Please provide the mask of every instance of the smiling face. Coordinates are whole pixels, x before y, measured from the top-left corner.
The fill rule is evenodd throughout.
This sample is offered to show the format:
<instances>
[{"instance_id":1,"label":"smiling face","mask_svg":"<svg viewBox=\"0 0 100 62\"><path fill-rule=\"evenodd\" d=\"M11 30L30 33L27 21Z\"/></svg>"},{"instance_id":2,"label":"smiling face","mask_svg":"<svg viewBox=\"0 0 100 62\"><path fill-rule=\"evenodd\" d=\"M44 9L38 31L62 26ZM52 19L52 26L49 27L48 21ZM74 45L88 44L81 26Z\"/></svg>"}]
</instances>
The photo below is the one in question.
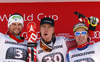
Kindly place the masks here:
<instances>
[{"instance_id":1,"label":"smiling face","mask_svg":"<svg viewBox=\"0 0 100 62\"><path fill-rule=\"evenodd\" d=\"M54 27L52 25L48 24L42 24L40 27L40 31L42 39L46 42L50 41L52 38L52 36L54 32Z\"/></svg>"},{"instance_id":2,"label":"smiling face","mask_svg":"<svg viewBox=\"0 0 100 62\"><path fill-rule=\"evenodd\" d=\"M9 29L10 33L11 33L15 36L19 36L21 32L23 27L22 28L22 24L18 22L16 22L12 23L9 27Z\"/></svg>"},{"instance_id":3,"label":"smiling face","mask_svg":"<svg viewBox=\"0 0 100 62\"><path fill-rule=\"evenodd\" d=\"M81 45L85 43L86 41L87 43L88 33L85 34L87 35L82 35L82 33L78 36L74 35L74 37L78 45ZM83 28L78 28L78 30L77 28L75 32L82 32L87 31ZM84 33L83 32L83 34L84 34Z\"/></svg>"}]
</instances>

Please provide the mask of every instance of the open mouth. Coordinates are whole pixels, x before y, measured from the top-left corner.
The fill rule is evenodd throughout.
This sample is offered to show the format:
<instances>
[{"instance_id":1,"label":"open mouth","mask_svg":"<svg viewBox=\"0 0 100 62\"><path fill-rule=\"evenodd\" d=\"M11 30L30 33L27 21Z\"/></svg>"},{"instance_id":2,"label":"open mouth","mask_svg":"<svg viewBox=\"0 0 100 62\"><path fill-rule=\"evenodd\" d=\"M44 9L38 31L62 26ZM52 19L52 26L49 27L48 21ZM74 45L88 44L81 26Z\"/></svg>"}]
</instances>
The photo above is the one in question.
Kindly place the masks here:
<instances>
[{"instance_id":1,"label":"open mouth","mask_svg":"<svg viewBox=\"0 0 100 62\"><path fill-rule=\"evenodd\" d=\"M44 34L46 36L49 34Z\"/></svg>"}]
</instances>

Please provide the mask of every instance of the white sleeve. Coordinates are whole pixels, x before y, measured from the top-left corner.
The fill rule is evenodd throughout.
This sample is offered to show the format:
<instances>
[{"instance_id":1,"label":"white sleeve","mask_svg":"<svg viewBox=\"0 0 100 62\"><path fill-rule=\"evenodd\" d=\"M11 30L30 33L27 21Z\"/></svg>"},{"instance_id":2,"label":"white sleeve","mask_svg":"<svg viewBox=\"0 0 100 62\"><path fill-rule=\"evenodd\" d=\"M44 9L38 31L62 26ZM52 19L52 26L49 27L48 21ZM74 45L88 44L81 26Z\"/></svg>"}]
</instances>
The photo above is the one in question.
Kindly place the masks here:
<instances>
[{"instance_id":1,"label":"white sleeve","mask_svg":"<svg viewBox=\"0 0 100 62\"><path fill-rule=\"evenodd\" d=\"M1 39L5 36L4 34L0 32L0 41L1 43Z\"/></svg>"}]
</instances>

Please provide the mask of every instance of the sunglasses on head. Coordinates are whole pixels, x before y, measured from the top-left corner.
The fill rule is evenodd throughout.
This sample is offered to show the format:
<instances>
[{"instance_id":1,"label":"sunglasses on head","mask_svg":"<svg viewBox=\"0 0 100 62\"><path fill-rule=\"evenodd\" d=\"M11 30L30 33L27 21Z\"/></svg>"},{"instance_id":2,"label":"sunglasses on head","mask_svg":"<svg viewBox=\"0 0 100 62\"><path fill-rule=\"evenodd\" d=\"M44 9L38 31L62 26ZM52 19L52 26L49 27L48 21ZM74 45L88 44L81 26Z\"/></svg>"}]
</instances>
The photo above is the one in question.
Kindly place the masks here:
<instances>
[{"instance_id":1,"label":"sunglasses on head","mask_svg":"<svg viewBox=\"0 0 100 62\"><path fill-rule=\"evenodd\" d=\"M82 31L80 32L75 32L74 34L77 36L81 35L79 34L86 35L87 33L87 31Z\"/></svg>"}]
</instances>

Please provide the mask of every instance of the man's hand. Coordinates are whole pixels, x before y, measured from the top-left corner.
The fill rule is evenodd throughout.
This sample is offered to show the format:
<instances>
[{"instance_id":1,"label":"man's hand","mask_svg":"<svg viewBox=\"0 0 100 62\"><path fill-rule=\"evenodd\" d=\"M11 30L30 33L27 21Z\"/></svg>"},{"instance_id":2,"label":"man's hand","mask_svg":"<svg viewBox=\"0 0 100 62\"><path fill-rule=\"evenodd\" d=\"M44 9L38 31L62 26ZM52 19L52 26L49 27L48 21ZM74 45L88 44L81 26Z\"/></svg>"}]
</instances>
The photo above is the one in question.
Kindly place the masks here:
<instances>
[{"instance_id":1,"label":"man's hand","mask_svg":"<svg viewBox=\"0 0 100 62\"><path fill-rule=\"evenodd\" d=\"M88 23L88 24L94 27L96 27L98 22L99 22L99 19L95 17L91 16L90 18L89 16Z\"/></svg>"}]
</instances>

